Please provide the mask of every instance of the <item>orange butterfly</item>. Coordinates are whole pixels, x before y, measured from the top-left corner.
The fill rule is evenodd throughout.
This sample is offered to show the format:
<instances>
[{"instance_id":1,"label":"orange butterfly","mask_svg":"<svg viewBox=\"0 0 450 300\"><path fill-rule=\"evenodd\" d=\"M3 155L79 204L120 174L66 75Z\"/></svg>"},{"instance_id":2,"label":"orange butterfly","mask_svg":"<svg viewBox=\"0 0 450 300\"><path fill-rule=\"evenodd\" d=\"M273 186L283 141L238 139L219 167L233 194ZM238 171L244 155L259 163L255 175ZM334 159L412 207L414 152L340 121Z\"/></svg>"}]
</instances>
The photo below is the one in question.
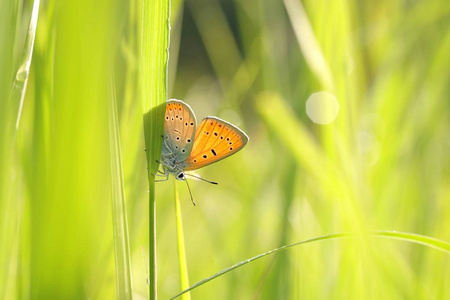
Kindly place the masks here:
<instances>
[{"instance_id":1,"label":"orange butterfly","mask_svg":"<svg viewBox=\"0 0 450 300\"><path fill-rule=\"evenodd\" d=\"M196 130L196 117L189 105L180 100L170 99L167 103L166 108L163 141L160 163L163 165L164 172L160 172L166 177L163 181L168 179L169 174L174 175L177 180L186 180L186 176L191 176L215 184L215 182L211 182L191 174L186 174L185 171L194 170L211 164L227 157L241 150L247 143L249 139L247 135L241 130L235 126L219 118L210 116L203 119Z\"/></svg>"}]
</instances>

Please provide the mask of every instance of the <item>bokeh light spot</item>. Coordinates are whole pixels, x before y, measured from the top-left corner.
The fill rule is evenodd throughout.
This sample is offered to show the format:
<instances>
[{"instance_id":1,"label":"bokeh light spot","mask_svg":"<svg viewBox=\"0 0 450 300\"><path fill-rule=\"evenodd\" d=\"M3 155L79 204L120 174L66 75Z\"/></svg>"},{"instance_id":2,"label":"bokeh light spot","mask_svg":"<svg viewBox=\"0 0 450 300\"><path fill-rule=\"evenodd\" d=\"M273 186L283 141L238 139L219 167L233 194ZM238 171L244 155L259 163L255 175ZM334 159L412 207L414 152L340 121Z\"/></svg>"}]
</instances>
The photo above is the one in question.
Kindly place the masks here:
<instances>
[{"instance_id":1,"label":"bokeh light spot","mask_svg":"<svg viewBox=\"0 0 450 300\"><path fill-rule=\"evenodd\" d=\"M325 125L330 123L335 120L338 114L339 108L339 104L335 96L330 93L322 91L322 92L313 93L309 98L306 103L306 112L309 118L315 123Z\"/></svg>"}]
</instances>

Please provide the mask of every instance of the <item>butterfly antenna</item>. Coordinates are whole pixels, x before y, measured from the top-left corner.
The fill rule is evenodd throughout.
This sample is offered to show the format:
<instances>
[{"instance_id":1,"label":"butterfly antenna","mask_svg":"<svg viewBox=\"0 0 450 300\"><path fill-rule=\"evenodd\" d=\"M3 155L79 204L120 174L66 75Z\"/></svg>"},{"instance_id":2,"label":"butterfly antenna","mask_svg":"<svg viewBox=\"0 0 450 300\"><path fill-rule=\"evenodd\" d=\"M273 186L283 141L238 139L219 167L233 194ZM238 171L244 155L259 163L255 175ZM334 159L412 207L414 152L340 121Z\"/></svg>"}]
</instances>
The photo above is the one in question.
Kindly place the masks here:
<instances>
[{"instance_id":1,"label":"butterfly antenna","mask_svg":"<svg viewBox=\"0 0 450 300\"><path fill-rule=\"evenodd\" d=\"M187 180L186 179L184 180L186 183L190 194L191 200L193 205L196 206L196 204L193 198L189 184Z\"/></svg>"},{"instance_id":2,"label":"butterfly antenna","mask_svg":"<svg viewBox=\"0 0 450 300\"><path fill-rule=\"evenodd\" d=\"M190 174L183 174L186 176L190 176L201 180L209 183L212 184L218 185L218 183L216 182L210 181L205 179L198 176L197 176Z\"/></svg>"}]
</instances>

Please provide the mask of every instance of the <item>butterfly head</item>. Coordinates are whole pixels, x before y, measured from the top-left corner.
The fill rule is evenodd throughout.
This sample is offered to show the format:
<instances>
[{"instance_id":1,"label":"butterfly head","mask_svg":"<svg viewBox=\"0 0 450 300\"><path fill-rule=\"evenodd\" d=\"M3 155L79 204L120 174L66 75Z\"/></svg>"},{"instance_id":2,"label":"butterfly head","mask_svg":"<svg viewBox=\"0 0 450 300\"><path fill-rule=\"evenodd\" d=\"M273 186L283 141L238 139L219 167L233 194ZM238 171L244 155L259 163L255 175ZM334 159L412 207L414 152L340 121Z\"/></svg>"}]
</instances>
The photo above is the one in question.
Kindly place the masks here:
<instances>
[{"instance_id":1,"label":"butterfly head","mask_svg":"<svg viewBox=\"0 0 450 300\"><path fill-rule=\"evenodd\" d=\"M175 177L176 179L181 181L186 180L186 178L184 172L179 172L179 173L175 175Z\"/></svg>"}]
</instances>

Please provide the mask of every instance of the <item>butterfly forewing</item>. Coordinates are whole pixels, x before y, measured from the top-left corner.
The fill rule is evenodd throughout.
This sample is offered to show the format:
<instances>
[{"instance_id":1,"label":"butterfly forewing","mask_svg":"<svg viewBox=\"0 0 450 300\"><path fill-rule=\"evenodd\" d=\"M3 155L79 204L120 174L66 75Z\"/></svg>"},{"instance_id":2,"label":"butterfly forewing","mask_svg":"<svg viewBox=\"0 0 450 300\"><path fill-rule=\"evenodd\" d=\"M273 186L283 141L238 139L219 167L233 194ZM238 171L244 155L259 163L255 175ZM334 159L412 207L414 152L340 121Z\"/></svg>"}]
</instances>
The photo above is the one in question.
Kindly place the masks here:
<instances>
[{"instance_id":1,"label":"butterfly forewing","mask_svg":"<svg viewBox=\"0 0 450 300\"><path fill-rule=\"evenodd\" d=\"M177 161L181 162L186 160L190 153L194 143L194 136L196 125L196 121L195 116L192 110L188 105L181 101L173 99L167 102L166 107L164 130L164 140L162 150L162 156L174 155Z\"/></svg>"},{"instance_id":2,"label":"butterfly forewing","mask_svg":"<svg viewBox=\"0 0 450 300\"><path fill-rule=\"evenodd\" d=\"M207 117L201 122L196 131L194 143L192 150L186 161L186 170L192 170L197 169L218 161L235 153L244 147L248 141L248 138L245 133L235 126L216 117Z\"/></svg>"}]
</instances>

